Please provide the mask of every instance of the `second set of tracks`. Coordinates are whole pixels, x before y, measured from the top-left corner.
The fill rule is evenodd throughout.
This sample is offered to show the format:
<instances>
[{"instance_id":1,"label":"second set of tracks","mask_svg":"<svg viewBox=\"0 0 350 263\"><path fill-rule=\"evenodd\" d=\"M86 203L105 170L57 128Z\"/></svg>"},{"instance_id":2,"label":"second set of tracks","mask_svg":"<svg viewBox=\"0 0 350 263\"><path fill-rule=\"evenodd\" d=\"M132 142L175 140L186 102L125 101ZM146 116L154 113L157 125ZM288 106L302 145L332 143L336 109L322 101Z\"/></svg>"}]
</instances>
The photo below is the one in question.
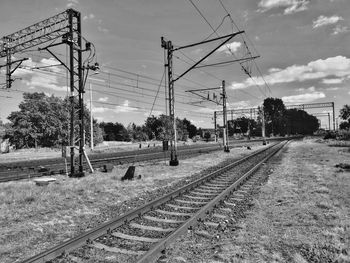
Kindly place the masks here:
<instances>
[{"instance_id":1,"label":"second set of tracks","mask_svg":"<svg viewBox=\"0 0 350 263\"><path fill-rule=\"evenodd\" d=\"M284 141L269 146L237 161L225 165L198 179L194 180L190 183L119 217L111 220L97 227L29 259L23 262L77 262L155 262L175 239L196 226L200 222L205 221L211 211L211 217L220 220L228 215L231 207L242 200L254 183L254 178L250 179L256 170L288 142ZM217 226L217 222L206 222L210 226Z\"/></svg>"}]
</instances>

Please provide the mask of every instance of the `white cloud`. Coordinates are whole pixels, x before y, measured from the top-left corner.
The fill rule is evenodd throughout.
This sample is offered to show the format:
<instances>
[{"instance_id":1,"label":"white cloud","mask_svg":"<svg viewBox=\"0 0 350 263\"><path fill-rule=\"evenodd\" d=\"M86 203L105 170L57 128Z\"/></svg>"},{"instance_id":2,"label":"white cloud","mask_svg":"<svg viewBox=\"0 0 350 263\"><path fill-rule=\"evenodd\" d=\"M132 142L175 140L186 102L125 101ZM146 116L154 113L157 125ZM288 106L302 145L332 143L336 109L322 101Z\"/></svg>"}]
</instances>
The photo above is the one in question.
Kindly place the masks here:
<instances>
[{"instance_id":1,"label":"white cloud","mask_svg":"<svg viewBox=\"0 0 350 263\"><path fill-rule=\"evenodd\" d=\"M104 107L93 107L92 110L93 113L103 113L111 109Z\"/></svg>"},{"instance_id":2,"label":"white cloud","mask_svg":"<svg viewBox=\"0 0 350 263\"><path fill-rule=\"evenodd\" d=\"M344 78L331 78L327 79L323 79L322 82L324 84L339 84L343 82L344 80Z\"/></svg>"},{"instance_id":3,"label":"white cloud","mask_svg":"<svg viewBox=\"0 0 350 263\"><path fill-rule=\"evenodd\" d=\"M331 34L336 35L343 33L349 32L349 28L345 26L338 25L333 29L333 33Z\"/></svg>"},{"instance_id":4,"label":"white cloud","mask_svg":"<svg viewBox=\"0 0 350 263\"><path fill-rule=\"evenodd\" d=\"M239 101L237 102L229 103L227 104L228 108L240 108L238 109L250 108L251 106L249 101Z\"/></svg>"},{"instance_id":5,"label":"white cloud","mask_svg":"<svg viewBox=\"0 0 350 263\"><path fill-rule=\"evenodd\" d=\"M310 1L308 0L261 0L258 5L260 9L257 11L263 12L276 8L284 8L284 14L290 14L298 12L305 10L307 10L307 5L308 5Z\"/></svg>"},{"instance_id":6,"label":"white cloud","mask_svg":"<svg viewBox=\"0 0 350 263\"><path fill-rule=\"evenodd\" d=\"M58 81L60 77L66 75L62 75L64 72L62 66L55 66L60 64L56 59L52 58L48 59L44 58L39 62L35 62L30 58L23 62L21 67L16 70L13 75L17 77L21 78L22 82L31 89L34 89L39 87L53 90L58 91L66 91L67 89L66 85L62 85L62 82ZM46 67L50 65L52 67ZM47 68L40 68L45 67Z\"/></svg>"},{"instance_id":7,"label":"white cloud","mask_svg":"<svg viewBox=\"0 0 350 263\"><path fill-rule=\"evenodd\" d=\"M227 44L220 47L216 52L224 52L226 54L231 54L233 51L233 53L237 51L238 49L242 44L239 42L233 42L228 44Z\"/></svg>"},{"instance_id":8,"label":"white cloud","mask_svg":"<svg viewBox=\"0 0 350 263\"><path fill-rule=\"evenodd\" d=\"M326 88L326 90L331 91L335 91L341 89L340 87L328 87L330 88Z\"/></svg>"},{"instance_id":9,"label":"white cloud","mask_svg":"<svg viewBox=\"0 0 350 263\"><path fill-rule=\"evenodd\" d=\"M31 89L34 89L38 87L45 88L57 91L66 92L67 90L67 86L63 85L64 86L58 85L56 76L50 76L46 74L40 73L36 73L38 74L33 75L31 79L32 80L23 80L22 82L26 85Z\"/></svg>"},{"instance_id":10,"label":"white cloud","mask_svg":"<svg viewBox=\"0 0 350 263\"><path fill-rule=\"evenodd\" d=\"M204 108L199 108L197 111L197 112L209 114L213 114L215 110L216 111L221 110L218 108L219 109ZM222 106L221 109L222 111Z\"/></svg>"},{"instance_id":11,"label":"white cloud","mask_svg":"<svg viewBox=\"0 0 350 263\"><path fill-rule=\"evenodd\" d=\"M293 65L288 67L284 69L280 69L274 68L269 70L269 74L264 76L264 78L268 84L272 85L280 83L288 83L297 81L302 82L308 80L319 79L326 78L331 76L340 78L345 77L350 77L350 59L346 57L342 56L337 56L325 59L321 59L309 62L307 65ZM253 77L254 79L248 78L242 83L233 82L229 88L234 89L241 89L252 86L257 85L262 85L265 83L261 77Z\"/></svg>"},{"instance_id":12,"label":"white cloud","mask_svg":"<svg viewBox=\"0 0 350 263\"><path fill-rule=\"evenodd\" d=\"M159 116L165 113L162 111L153 110L152 113L152 115L157 116ZM145 116L147 117L151 114L149 112L145 112L144 115Z\"/></svg>"},{"instance_id":13,"label":"white cloud","mask_svg":"<svg viewBox=\"0 0 350 263\"><path fill-rule=\"evenodd\" d=\"M109 31L109 30L100 26L97 27L98 31L105 33L108 33Z\"/></svg>"},{"instance_id":14,"label":"white cloud","mask_svg":"<svg viewBox=\"0 0 350 263\"><path fill-rule=\"evenodd\" d=\"M87 15L86 14L83 18L83 20L91 19L95 18L95 15L91 13L91 14Z\"/></svg>"},{"instance_id":15,"label":"white cloud","mask_svg":"<svg viewBox=\"0 0 350 263\"><path fill-rule=\"evenodd\" d=\"M94 119L96 119L100 124L100 122L104 122L104 117L94 117Z\"/></svg>"},{"instance_id":16,"label":"white cloud","mask_svg":"<svg viewBox=\"0 0 350 263\"><path fill-rule=\"evenodd\" d=\"M133 112L138 110L137 108L131 107L129 105L129 101L127 100L125 100L123 104L124 105L116 106L113 111L116 113L122 113Z\"/></svg>"},{"instance_id":17,"label":"white cloud","mask_svg":"<svg viewBox=\"0 0 350 263\"><path fill-rule=\"evenodd\" d=\"M326 97L324 93L322 92L314 92L312 93L307 93L298 95L286 96L282 97L283 102L287 104L294 104L309 103L313 101L319 99L324 98Z\"/></svg>"},{"instance_id":18,"label":"white cloud","mask_svg":"<svg viewBox=\"0 0 350 263\"><path fill-rule=\"evenodd\" d=\"M322 15L317 18L317 19L313 21L313 28L315 28L332 24L335 24L341 20L343 20L343 18L339 16L335 15L328 17Z\"/></svg>"},{"instance_id":19,"label":"white cloud","mask_svg":"<svg viewBox=\"0 0 350 263\"><path fill-rule=\"evenodd\" d=\"M77 0L67 0L68 3L67 3L66 7L69 8L77 6L79 3L79 1Z\"/></svg>"},{"instance_id":20,"label":"white cloud","mask_svg":"<svg viewBox=\"0 0 350 263\"><path fill-rule=\"evenodd\" d=\"M303 92L307 91L308 92L315 92L315 88L313 85L312 87L306 88L299 88L298 91Z\"/></svg>"},{"instance_id":21,"label":"white cloud","mask_svg":"<svg viewBox=\"0 0 350 263\"><path fill-rule=\"evenodd\" d=\"M107 97L102 97L97 100L100 102L107 102L109 98Z\"/></svg>"}]
</instances>

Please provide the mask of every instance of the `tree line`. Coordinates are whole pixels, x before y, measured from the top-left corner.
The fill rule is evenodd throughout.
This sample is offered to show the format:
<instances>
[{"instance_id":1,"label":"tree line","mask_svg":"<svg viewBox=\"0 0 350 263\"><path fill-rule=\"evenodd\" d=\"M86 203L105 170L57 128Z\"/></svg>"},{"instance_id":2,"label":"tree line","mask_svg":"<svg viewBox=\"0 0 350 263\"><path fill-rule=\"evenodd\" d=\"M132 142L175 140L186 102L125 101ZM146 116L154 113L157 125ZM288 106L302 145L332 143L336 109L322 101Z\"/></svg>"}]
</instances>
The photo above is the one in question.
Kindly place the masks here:
<instances>
[{"instance_id":1,"label":"tree line","mask_svg":"<svg viewBox=\"0 0 350 263\"><path fill-rule=\"evenodd\" d=\"M69 145L69 141L70 103L68 98L62 98L53 96L48 96L43 93L23 93L23 100L19 105L19 110L11 113L8 117L9 123L4 124L0 119L0 138L8 138L11 144L17 148L48 147L59 147L63 145ZM294 109L287 109L280 98L267 98L264 101L256 120L244 116L228 121L228 131L230 136L236 133L247 134L254 136L261 136L262 117L262 106L264 109L266 135L290 135L299 134L303 135L312 134L320 127L317 118L302 110ZM123 124L116 122L103 122L99 123L93 119L93 135L94 143L97 144L103 141L134 141L157 140L170 140L172 127L168 116L164 115L148 117L141 126L131 122L126 128ZM198 134L205 138L210 137L210 134L203 134L202 129L197 127L185 118L183 119L176 118L177 136L178 140L185 140L188 138L192 138ZM340 128L349 129L350 125L350 106L345 105L340 112L340 116L345 122L340 123ZM84 112L86 137L86 143L90 143L90 111L85 107Z\"/></svg>"},{"instance_id":2,"label":"tree line","mask_svg":"<svg viewBox=\"0 0 350 263\"><path fill-rule=\"evenodd\" d=\"M70 111L70 102L68 97L64 98L57 97L53 95L49 96L43 93L23 93L23 100L19 105L19 110L11 113L8 117L9 123L4 124L0 119L0 138L9 139L10 143L18 149L22 148L47 147L59 147L63 145L69 145ZM157 117L153 116L148 117L143 125L137 125L131 122L126 128L122 123L103 122L99 123L93 119L93 140L95 145L104 141L130 141L159 140L170 140L170 135L171 125L169 119L166 115L161 115ZM188 120L176 118L178 139L182 140L195 136L197 132L197 127ZM86 143L90 143L91 137L90 130L90 113L86 106L84 106L85 132ZM78 134L78 122L74 126ZM78 113L78 104L76 100L76 110Z\"/></svg>"},{"instance_id":3,"label":"tree line","mask_svg":"<svg viewBox=\"0 0 350 263\"><path fill-rule=\"evenodd\" d=\"M278 98L266 98L263 103L263 107L258 107L257 120L252 119L244 116L228 121L228 130L229 136L236 134L247 134L251 136L262 136L262 119L263 113L265 118L265 132L266 136L270 136L301 135L311 135L319 129L318 119L315 117L302 110L296 109L287 109L282 100Z\"/></svg>"}]
</instances>

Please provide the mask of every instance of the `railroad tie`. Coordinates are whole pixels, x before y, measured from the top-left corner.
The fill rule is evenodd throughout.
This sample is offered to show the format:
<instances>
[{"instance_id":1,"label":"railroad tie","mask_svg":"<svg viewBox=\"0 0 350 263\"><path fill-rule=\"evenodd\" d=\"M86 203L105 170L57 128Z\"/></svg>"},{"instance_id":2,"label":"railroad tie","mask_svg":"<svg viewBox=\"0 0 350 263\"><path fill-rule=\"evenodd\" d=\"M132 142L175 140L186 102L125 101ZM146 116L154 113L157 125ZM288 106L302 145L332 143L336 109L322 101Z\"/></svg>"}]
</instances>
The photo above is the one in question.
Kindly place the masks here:
<instances>
[{"instance_id":1,"label":"railroad tie","mask_svg":"<svg viewBox=\"0 0 350 263\"><path fill-rule=\"evenodd\" d=\"M221 180L218 180L214 179L211 183L212 185L217 186L226 186L228 182L228 180L223 180L225 181Z\"/></svg>"},{"instance_id":2,"label":"railroad tie","mask_svg":"<svg viewBox=\"0 0 350 263\"><path fill-rule=\"evenodd\" d=\"M237 204L238 203L233 203L226 201L224 201L224 204L228 206L233 206L234 208Z\"/></svg>"},{"instance_id":3,"label":"railroad tie","mask_svg":"<svg viewBox=\"0 0 350 263\"><path fill-rule=\"evenodd\" d=\"M213 193L203 192L198 192L195 190L196 191L191 191L190 194L201 195L216 196L217 196L217 193Z\"/></svg>"},{"instance_id":4,"label":"railroad tie","mask_svg":"<svg viewBox=\"0 0 350 263\"><path fill-rule=\"evenodd\" d=\"M156 238L152 238L136 236L129 235L119 232L114 232L110 234L114 236L115 237L129 240L136 241L145 242L154 243L158 242L162 239Z\"/></svg>"},{"instance_id":5,"label":"railroad tie","mask_svg":"<svg viewBox=\"0 0 350 263\"><path fill-rule=\"evenodd\" d=\"M190 216L193 214L191 213L187 213L175 212L165 211L167 210L156 209L155 211L159 213L168 215L177 216L184 216L182 217Z\"/></svg>"},{"instance_id":6,"label":"railroad tie","mask_svg":"<svg viewBox=\"0 0 350 263\"><path fill-rule=\"evenodd\" d=\"M203 185L198 188L196 189L201 189L201 188L213 190L215 191L223 189L225 187L218 186L204 185Z\"/></svg>"},{"instance_id":7,"label":"railroad tie","mask_svg":"<svg viewBox=\"0 0 350 263\"><path fill-rule=\"evenodd\" d=\"M230 208L222 207L219 209L227 213L231 213L232 211L232 209Z\"/></svg>"},{"instance_id":8,"label":"railroad tie","mask_svg":"<svg viewBox=\"0 0 350 263\"><path fill-rule=\"evenodd\" d=\"M185 195L187 194L184 195L182 196L188 198L193 199L199 200L208 199L212 199L209 197L205 197L197 196Z\"/></svg>"},{"instance_id":9,"label":"railroad tie","mask_svg":"<svg viewBox=\"0 0 350 263\"><path fill-rule=\"evenodd\" d=\"M151 226L138 224L136 223L130 223L130 225L131 227L140 229L145 230L151 231L164 232L171 232L175 230L174 228L169 228L163 229L165 228Z\"/></svg>"},{"instance_id":10,"label":"railroad tie","mask_svg":"<svg viewBox=\"0 0 350 263\"><path fill-rule=\"evenodd\" d=\"M207 201L201 201L203 202L195 201L185 200L179 199L175 199L173 200L179 203L188 204L192 205L190 204L198 205L202 205L207 203Z\"/></svg>"},{"instance_id":11,"label":"railroad tie","mask_svg":"<svg viewBox=\"0 0 350 263\"><path fill-rule=\"evenodd\" d=\"M208 239L212 239L213 238L213 234L212 236L208 231L202 230L197 231L193 232L197 235L204 237Z\"/></svg>"},{"instance_id":12,"label":"railroad tie","mask_svg":"<svg viewBox=\"0 0 350 263\"><path fill-rule=\"evenodd\" d=\"M120 248L116 247L111 247L98 242L93 242L93 243L89 245L95 248L110 252L115 253L119 253L129 255L135 255L139 256L145 253L147 251L134 251Z\"/></svg>"},{"instance_id":13,"label":"railroad tie","mask_svg":"<svg viewBox=\"0 0 350 263\"><path fill-rule=\"evenodd\" d=\"M166 219L160 218L144 215L143 218L151 221L163 223L177 224L185 222L182 220L178 220Z\"/></svg>"},{"instance_id":14,"label":"railroad tie","mask_svg":"<svg viewBox=\"0 0 350 263\"><path fill-rule=\"evenodd\" d=\"M226 215L214 213L212 216L220 219L227 219L228 217Z\"/></svg>"},{"instance_id":15,"label":"railroad tie","mask_svg":"<svg viewBox=\"0 0 350 263\"><path fill-rule=\"evenodd\" d=\"M236 197L231 197L227 200L229 200L229 202L233 202L238 203L242 201L243 199L244 198Z\"/></svg>"},{"instance_id":16,"label":"railroad tie","mask_svg":"<svg viewBox=\"0 0 350 263\"><path fill-rule=\"evenodd\" d=\"M201 186L202 187L209 187L218 189L222 189L228 186L226 185L228 184L219 184L212 182L210 183L208 183Z\"/></svg>"},{"instance_id":17,"label":"railroad tie","mask_svg":"<svg viewBox=\"0 0 350 263\"><path fill-rule=\"evenodd\" d=\"M219 223L218 223L207 221L204 222L205 225L210 227L217 228L219 225Z\"/></svg>"},{"instance_id":18,"label":"railroad tie","mask_svg":"<svg viewBox=\"0 0 350 263\"><path fill-rule=\"evenodd\" d=\"M248 192L243 190L239 190L233 193L233 195L237 197L245 197L246 196Z\"/></svg>"},{"instance_id":19,"label":"railroad tie","mask_svg":"<svg viewBox=\"0 0 350 263\"><path fill-rule=\"evenodd\" d=\"M196 191L198 193L202 193L202 195L211 194L218 194L222 192L223 191L216 191L218 190L214 191L206 189L201 189L197 188Z\"/></svg>"},{"instance_id":20,"label":"railroad tie","mask_svg":"<svg viewBox=\"0 0 350 263\"><path fill-rule=\"evenodd\" d=\"M166 204L167 206L176 210L181 210L179 209L186 210L193 210L191 211L195 210L197 210L200 208L189 207L183 206L179 206L171 204Z\"/></svg>"}]
</instances>

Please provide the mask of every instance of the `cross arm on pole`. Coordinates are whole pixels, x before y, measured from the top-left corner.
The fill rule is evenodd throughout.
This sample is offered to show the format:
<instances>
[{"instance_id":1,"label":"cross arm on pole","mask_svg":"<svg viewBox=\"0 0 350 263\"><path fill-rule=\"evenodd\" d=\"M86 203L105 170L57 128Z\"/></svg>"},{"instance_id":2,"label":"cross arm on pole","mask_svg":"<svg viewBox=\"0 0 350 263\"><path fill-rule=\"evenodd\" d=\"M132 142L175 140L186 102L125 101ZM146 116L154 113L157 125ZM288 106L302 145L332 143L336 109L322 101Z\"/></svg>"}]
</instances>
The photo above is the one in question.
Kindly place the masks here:
<instances>
[{"instance_id":1,"label":"cross arm on pole","mask_svg":"<svg viewBox=\"0 0 350 263\"><path fill-rule=\"evenodd\" d=\"M18 61L18 63L15 67L15 68L11 70L10 74L13 74L16 69L21 65L23 61L28 60L28 58L24 58L19 60L13 61L12 60L11 64L17 63Z\"/></svg>"},{"instance_id":2,"label":"cross arm on pole","mask_svg":"<svg viewBox=\"0 0 350 263\"><path fill-rule=\"evenodd\" d=\"M188 90L184 92L187 92L202 91L212 90L221 89L221 87L216 87L218 88L210 88L202 89Z\"/></svg>"},{"instance_id":3,"label":"cross arm on pole","mask_svg":"<svg viewBox=\"0 0 350 263\"><path fill-rule=\"evenodd\" d=\"M202 65L200 66L194 67L198 69L199 68L207 67L212 66L216 66L220 65L227 64L235 62L244 62L252 60L261 57L259 56L254 56L252 57L242 58L228 61L215 63Z\"/></svg>"},{"instance_id":4,"label":"cross arm on pole","mask_svg":"<svg viewBox=\"0 0 350 263\"><path fill-rule=\"evenodd\" d=\"M223 36L211 39L208 40L195 43L184 46L178 47L172 50L175 51L191 47L207 43L215 41L229 37L233 38L232 37L234 36L245 32L246 31L239 31L237 32Z\"/></svg>"},{"instance_id":5,"label":"cross arm on pole","mask_svg":"<svg viewBox=\"0 0 350 263\"><path fill-rule=\"evenodd\" d=\"M239 34L244 33L244 31L240 31L229 35L212 40L213 41L219 39L225 38L226 37L227 39L221 43L215 48L205 56L188 69L183 73L180 75L175 79L172 81L174 82L178 80L185 75L190 71L195 68L199 64L207 58L222 46L232 39L235 36ZM194 45L198 45L199 43L195 44L194 44L183 47L181 48L190 47ZM209 41L208 39L207 43Z\"/></svg>"},{"instance_id":6,"label":"cross arm on pole","mask_svg":"<svg viewBox=\"0 0 350 263\"><path fill-rule=\"evenodd\" d=\"M48 47L43 48L46 50L57 60L69 71L70 69L65 63L60 60L61 59L57 57L59 56L56 56L51 50L50 51ZM60 44L62 44L61 42Z\"/></svg>"}]
</instances>

